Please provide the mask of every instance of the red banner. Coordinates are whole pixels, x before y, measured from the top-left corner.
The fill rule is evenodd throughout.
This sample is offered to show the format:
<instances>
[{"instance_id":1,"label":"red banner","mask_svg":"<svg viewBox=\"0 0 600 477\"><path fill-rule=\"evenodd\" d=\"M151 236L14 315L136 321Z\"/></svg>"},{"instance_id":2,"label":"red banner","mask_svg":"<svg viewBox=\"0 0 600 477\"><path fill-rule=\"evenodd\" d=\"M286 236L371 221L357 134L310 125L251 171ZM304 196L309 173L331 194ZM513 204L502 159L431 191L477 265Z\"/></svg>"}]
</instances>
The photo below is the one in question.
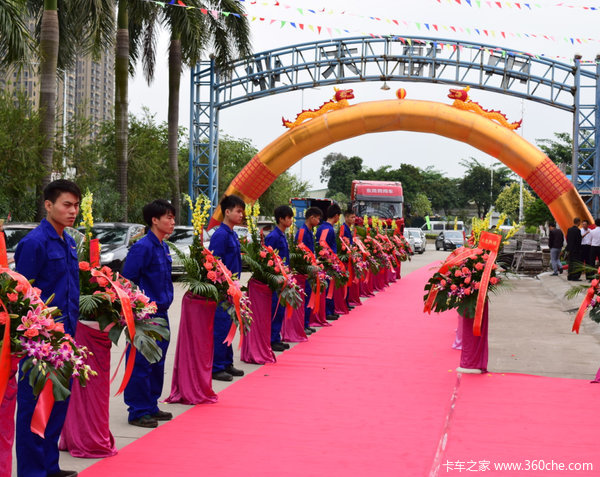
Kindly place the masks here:
<instances>
[{"instance_id":1,"label":"red banner","mask_svg":"<svg viewBox=\"0 0 600 477\"><path fill-rule=\"evenodd\" d=\"M91 239L90 242L90 265L92 268L96 268L100 266L100 244L99 239Z\"/></svg>"},{"instance_id":2,"label":"red banner","mask_svg":"<svg viewBox=\"0 0 600 477\"><path fill-rule=\"evenodd\" d=\"M487 296L487 292L492 271L500 246L502 239L501 235L488 232L482 232L479 241L479 247L490 252L486 262L479 288L473 327L473 332L474 336L481 336L481 326L484 307Z\"/></svg>"},{"instance_id":3,"label":"red banner","mask_svg":"<svg viewBox=\"0 0 600 477\"><path fill-rule=\"evenodd\" d=\"M0 231L0 268L8 268L8 261L7 252L4 233L3 231Z\"/></svg>"}]
</instances>

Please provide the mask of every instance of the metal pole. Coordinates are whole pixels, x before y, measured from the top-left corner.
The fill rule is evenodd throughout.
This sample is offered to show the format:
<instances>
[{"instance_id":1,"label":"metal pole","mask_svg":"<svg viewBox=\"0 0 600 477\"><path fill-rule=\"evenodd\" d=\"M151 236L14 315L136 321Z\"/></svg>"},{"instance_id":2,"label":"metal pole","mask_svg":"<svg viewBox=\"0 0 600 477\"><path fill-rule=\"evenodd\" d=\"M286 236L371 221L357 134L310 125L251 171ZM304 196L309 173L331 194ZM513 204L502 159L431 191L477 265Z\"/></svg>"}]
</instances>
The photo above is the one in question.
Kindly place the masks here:
<instances>
[{"instance_id":1,"label":"metal pole","mask_svg":"<svg viewBox=\"0 0 600 477\"><path fill-rule=\"evenodd\" d=\"M594 161L594 188L596 192L600 186L600 53L596 57L596 84L595 107L595 132L594 139L595 143L594 146L595 150ZM600 210L600 197L598 194L594 194L592 198L592 214L594 218L597 218Z\"/></svg>"},{"instance_id":2,"label":"metal pole","mask_svg":"<svg viewBox=\"0 0 600 477\"><path fill-rule=\"evenodd\" d=\"M579 158L579 127L580 105L580 84L581 66L580 61L582 57L581 55L575 55L574 60L575 65L574 68L574 101L573 144L572 167L571 175L573 184L577 189Z\"/></svg>"},{"instance_id":3,"label":"metal pole","mask_svg":"<svg viewBox=\"0 0 600 477\"><path fill-rule=\"evenodd\" d=\"M189 140L188 163L188 193L194 202L195 198L193 183L194 175L194 141L196 133L194 126L194 114L196 102L199 99L195 97L194 78L198 66L192 66L190 70L190 87L191 97L190 118ZM191 225L192 211L188 210L188 225Z\"/></svg>"}]
</instances>

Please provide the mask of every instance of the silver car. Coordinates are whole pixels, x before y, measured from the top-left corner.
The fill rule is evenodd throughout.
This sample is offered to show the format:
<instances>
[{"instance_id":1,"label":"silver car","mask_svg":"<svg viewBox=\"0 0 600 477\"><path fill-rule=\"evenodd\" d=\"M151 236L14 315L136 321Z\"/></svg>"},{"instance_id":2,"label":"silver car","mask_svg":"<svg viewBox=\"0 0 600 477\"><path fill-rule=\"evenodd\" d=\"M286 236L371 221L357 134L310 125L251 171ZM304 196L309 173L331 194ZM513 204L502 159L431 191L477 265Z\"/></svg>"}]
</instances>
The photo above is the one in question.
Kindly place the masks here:
<instances>
[{"instance_id":1,"label":"silver car","mask_svg":"<svg viewBox=\"0 0 600 477\"><path fill-rule=\"evenodd\" d=\"M421 229L415 228L405 228L404 233L405 237L407 237L413 247L414 252L421 254L425 252L426 246L426 240L425 233Z\"/></svg>"}]
</instances>

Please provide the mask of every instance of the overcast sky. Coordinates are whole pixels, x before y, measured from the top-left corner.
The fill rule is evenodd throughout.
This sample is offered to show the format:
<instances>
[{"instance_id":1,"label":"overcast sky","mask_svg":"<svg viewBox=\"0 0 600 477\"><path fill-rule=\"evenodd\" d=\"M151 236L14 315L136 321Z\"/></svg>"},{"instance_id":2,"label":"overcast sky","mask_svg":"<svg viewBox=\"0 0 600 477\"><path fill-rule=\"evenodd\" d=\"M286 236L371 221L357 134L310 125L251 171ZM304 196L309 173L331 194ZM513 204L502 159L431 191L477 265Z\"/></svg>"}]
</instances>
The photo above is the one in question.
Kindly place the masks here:
<instances>
[{"instance_id":1,"label":"overcast sky","mask_svg":"<svg viewBox=\"0 0 600 477\"><path fill-rule=\"evenodd\" d=\"M455 0L372 0L368 2L353 0L266 0L261 2L242 2L248 14L266 21L251 21L253 51L257 53L277 47L327 39L373 34L416 35L479 42L550 57L569 62L577 52L585 60L593 60L600 51L600 0L572 0L568 2L545 0L534 2L517 2L501 2L479 1ZM320 164L324 156L331 152L361 156L367 168L408 163L424 168L432 166L451 177L460 177L465 170L458 164L462 158L474 157L487 164L497 163L495 159L466 144L435 135L399 131L366 135L334 144L308 156L292 167L291 171L316 188L325 187L319 181ZM315 89L276 95L223 110L220 115L220 132L238 138L248 138L260 150L285 132L280 117L293 118L303 109L316 108L332 97L333 87L321 87ZM552 138L555 132L572 132L572 114L547 106L504 95L472 89L469 96L487 109L500 109L513 121L523 118L523 126L518 132L531 142L541 138ZM140 114L143 107L149 108L158 121L166 121L168 83L167 60L168 35L162 34L158 47L159 54L156 78L151 86L147 85L139 73L130 84L130 113ZM451 103L447 96L449 86L406 82L389 83L390 91L381 90L382 82L343 85L354 89L355 98L351 103L394 98L395 91L401 87L406 89L408 98ZM187 69L182 77L180 124L189 129L190 75ZM281 20L303 22L306 26L302 32L287 25L281 27ZM310 31L307 25L323 27L320 34ZM488 30L488 36L477 36L475 29ZM565 38L583 38L582 42L565 41ZM433 31L433 24L438 25L438 32ZM430 32L425 28L424 23L430 24ZM581 7L592 7L598 10L585 9Z\"/></svg>"}]
</instances>

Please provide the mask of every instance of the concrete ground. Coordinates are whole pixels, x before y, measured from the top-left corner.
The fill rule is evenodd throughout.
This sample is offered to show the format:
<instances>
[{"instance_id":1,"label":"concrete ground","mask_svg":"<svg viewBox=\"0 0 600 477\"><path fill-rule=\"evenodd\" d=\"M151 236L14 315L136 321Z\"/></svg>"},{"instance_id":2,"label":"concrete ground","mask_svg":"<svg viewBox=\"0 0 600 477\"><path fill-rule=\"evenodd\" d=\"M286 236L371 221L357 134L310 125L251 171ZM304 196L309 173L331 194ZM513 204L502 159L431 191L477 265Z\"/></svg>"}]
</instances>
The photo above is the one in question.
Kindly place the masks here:
<instances>
[{"instance_id":1,"label":"concrete ground","mask_svg":"<svg viewBox=\"0 0 600 477\"><path fill-rule=\"evenodd\" d=\"M597 324L585 317L579 336L571 331L572 322L583 295L571 301L564 299L564 293L569 287L565 274L555 277L544 273L537 277L513 277L507 281L508 285L498 295L491 295L489 340L490 344L489 371L497 373L504 372L584 379L592 379L600 364L600 331ZM110 398L111 429L119 449L151 431L128 425L126 407L121 396ZM169 394L180 313L181 299L185 291L180 285L176 283L174 303L169 312L172 331L171 345L168 351L163 399ZM430 243L425 254L413 256L412 262L405 262L402 267L404 274L447 256L447 252L436 251ZM61 455L61 469L84 470L98 459L78 459L63 451ZM262 366L240 362L236 341L234 345L235 366L244 370L247 374L255 371ZM177 416L191 407L185 405L165 404L161 407ZM123 346L113 347L111 364L113 371L121 356ZM243 378L235 378L232 383L213 382L216 393ZM113 384L113 394L117 389L120 381L118 377ZM449 336L448 347L454 338ZM437 319L433 315L424 319Z\"/></svg>"}]
</instances>

